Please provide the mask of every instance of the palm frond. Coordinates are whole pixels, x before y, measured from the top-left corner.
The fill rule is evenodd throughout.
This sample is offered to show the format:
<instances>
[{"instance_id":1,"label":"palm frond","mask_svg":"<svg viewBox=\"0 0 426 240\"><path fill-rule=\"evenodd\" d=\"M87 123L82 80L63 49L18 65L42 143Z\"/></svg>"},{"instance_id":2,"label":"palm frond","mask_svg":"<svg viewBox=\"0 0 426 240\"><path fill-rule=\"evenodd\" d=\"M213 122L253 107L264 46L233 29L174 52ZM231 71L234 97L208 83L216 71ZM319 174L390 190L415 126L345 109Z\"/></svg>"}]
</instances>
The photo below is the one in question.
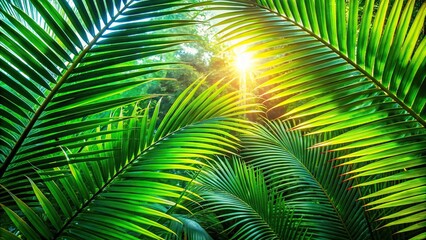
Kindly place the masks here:
<instances>
[{"instance_id":1,"label":"palm frond","mask_svg":"<svg viewBox=\"0 0 426 240\"><path fill-rule=\"evenodd\" d=\"M426 3L422 4L418 12L413 14L415 1L380 1L378 8L374 8L375 0L366 0L364 6L360 6L358 1L308 1L288 1L284 0L268 1L223 1L216 4L222 13L214 17L223 28L222 33L223 41L236 41L235 46L248 45L247 51L252 51L257 58L258 68L262 73L258 75L259 89L263 89L267 104L272 101L279 102L270 107L270 112L287 105L287 111L281 113L282 117L301 120L292 130L303 130L308 134L335 133L333 137L314 145L314 147L333 146L330 150L340 153L334 160L339 161L341 166L353 166L346 173L348 180L359 179L354 188L363 187L364 199L379 197L382 201L373 200L369 205L377 205L376 209L386 209L388 213L379 217L404 217L403 221L397 220L387 226L411 222L413 230L420 228L419 223L425 220L422 205L426 201L424 189L403 183L407 180L418 180L424 187L425 165L425 103L425 63L424 52L426 41L421 33L426 14ZM392 215L402 208L413 207L413 212L406 216L402 212ZM232 3L232 10L225 10Z\"/></svg>"},{"instance_id":2,"label":"palm frond","mask_svg":"<svg viewBox=\"0 0 426 240\"><path fill-rule=\"evenodd\" d=\"M308 235L312 235L313 239L372 239L369 220L364 214L364 209L361 203L356 201L360 196L359 192L346 190L353 184L353 181L342 182L339 176L350 168L334 168L328 160L333 158L334 153L329 153L327 148L307 149L318 140L311 136L304 136L298 131L288 131L293 127L289 122L273 121L266 121L264 125L258 124L252 134L243 137L244 148L242 152L243 159L255 168L262 170L267 186L275 191L282 193L285 198L286 204L294 209L294 217L302 219L300 224L308 229Z\"/></svg>"},{"instance_id":3,"label":"palm frond","mask_svg":"<svg viewBox=\"0 0 426 240\"><path fill-rule=\"evenodd\" d=\"M38 175L32 169L36 167L42 170L67 164L58 145L73 149L80 149L100 143L93 139L110 134L104 131L95 131L99 127L104 128L112 122L123 120L119 117L91 119L89 116L154 96L148 95L122 97L119 93L153 80L152 74L169 67L167 63L157 63L150 61L149 57L173 51L178 44L185 42L185 34L175 33L164 33L163 29L193 24L191 20L165 20L161 17L185 11L186 5L175 1L167 1L172 5L164 4L166 1L72 1L62 0L54 2L46 0L38 1L12 1L2 0L0 10L1 42L0 46L1 82L0 88L2 102L0 110L2 116L0 127L1 140L0 145L0 183L15 193L24 191L18 187L27 181L23 177L23 172L35 179Z\"/></svg>"},{"instance_id":4,"label":"palm frond","mask_svg":"<svg viewBox=\"0 0 426 240\"><path fill-rule=\"evenodd\" d=\"M203 186L200 195L205 201L201 205L216 213L223 224L229 224L228 230L232 239L296 239L303 238L305 231L301 228L299 228L297 219L293 218L291 208L287 208L284 196L272 191L269 192L262 173L247 165L239 159L235 157L230 159L219 159L212 163L208 168L204 168L203 171L196 180L200 182Z\"/></svg>"},{"instance_id":5,"label":"palm frond","mask_svg":"<svg viewBox=\"0 0 426 240\"><path fill-rule=\"evenodd\" d=\"M26 218L20 216L6 206L1 205L23 236L33 239L54 239L66 237L81 239L92 238L136 239L140 236L156 239L161 239L152 229L173 232L161 223L161 219L180 221L171 215L174 207L186 209L178 202L182 199L190 199L191 193L183 187L192 180L187 173L197 171L199 166L205 165L202 159L211 159L213 155L221 155L236 151L237 139L229 131L244 132L245 122L236 118L248 110L242 108L238 93L220 94L226 89L218 86L219 82L195 98L194 96L200 83L196 81L198 85L192 86L182 93L161 122L158 121L159 104L150 115L148 108L139 118L133 118L129 125L132 138L121 138L121 143L117 150L111 153L114 157L96 161L71 163L71 159L65 150L63 151L69 162L69 174L57 179L51 178L51 174L42 172L45 176L44 185L47 191L42 191L39 186L30 180L33 191L36 196L43 213L47 218L46 222L21 200L12 194L13 198ZM113 133L107 138L118 138L119 133ZM106 155L106 151L101 151L99 155ZM230 103L234 97L238 98Z\"/></svg>"}]
</instances>

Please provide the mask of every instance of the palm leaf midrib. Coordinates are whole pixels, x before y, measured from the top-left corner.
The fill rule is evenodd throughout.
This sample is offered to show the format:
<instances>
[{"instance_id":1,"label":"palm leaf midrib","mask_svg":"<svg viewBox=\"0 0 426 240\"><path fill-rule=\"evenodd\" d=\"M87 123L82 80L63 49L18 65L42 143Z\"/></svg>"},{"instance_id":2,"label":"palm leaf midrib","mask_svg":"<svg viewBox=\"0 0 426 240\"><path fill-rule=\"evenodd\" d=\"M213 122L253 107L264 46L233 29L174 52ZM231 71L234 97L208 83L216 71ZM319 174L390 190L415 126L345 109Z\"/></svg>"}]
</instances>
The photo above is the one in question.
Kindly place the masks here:
<instances>
[{"instance_id":1,"label":"palm leaf midrib","mask_svg":"<svg viewBox=\"0 0 426 240\"><path fill-rule=\"evenodd\" d=\"M382 84L379 80L374 77L363 68L329 43L308 29L296 22L290 18L261 5L257 4L256 6L278 16L292 23L303 30L333 51L335 53L349 64L359 71L375 84L376 87L380 89L401 107L405 110L422 125L426 128L426 121L420 115L415 112L407 105L402 101L393 93Z\"/></svg>"},{"instance_id":2,"label":"palm leaf midrib","mask_svg":"<svg viewBox=\"0 0 426 240\"><path fill-rule=\"evenodd\" d=\"M77 210L63 225L61 229L56 233L53 239L57 239L63 232L80 213L96 199L106 188L110 186L115 179L125 172L125 170L129 168L136 160L140 159L142 155L151 150L153 146L155 146L162 141L168 139L172 135L180 131L186 127L192 126L197 124L203 122L204 119L199 120L201 121L194 122L184 126L178 128L160 137L156 140L151 143L147 144L141 152L131 160L123 166L114 175L110 177L110 179L104 183L102 187L101 187L80 207Z\"/></svg>"},{"instance_id":3,"label":"palm leaf midrib","mask_svg":"<svg viewBox=\"0 0 426 240\"><path fill-rule=\"evenodd\" d=\"M276 140L274 144L279 148L282 149L289 154L292 158L296 160L303 169L307 172L320 188L323 193L332 207L345 230L350 240L352 240L353 239L351 234L350 233L346 224L337 208L332 199L327 192L324 187L318 180L314 175L306 166L303 162L302 160L301 160L282 144L277 140Z\"/></svg>"},{"instance_id":4,"label":"palm leaf midrib","mask_svg":"<svg viewBox=\"0 0 426 240\"><path fill-rule=\"evenodd\" d=\"M223 190L217 187L212 187L210 186L208 187L215 190L211 192L217 191L220 192L221 192L226 195L229 195L235 198L246 205L247 207L247 208L251 209L260 220L267 226L268 226L271 231L275 235L276 239L279 239L279 235L278 234L272 226L266 221L262 215L260 215L258 211L253 208L253 206L248 203L237 195L228 191Z\"/></svg>"},{"instance_id":5,"label":"palm leaf midrib","mask_svg":"<svg viewBox=\"0 0 426 240\"><path fill-rule=\"evenodd\" d=\"M11 163L16 154L39 118L58 91L67 80L77 66L97 42L101 36L102 36L112 23L114 23L118 16L122 14L133 1L131 0L120 9L111 19L94 37L75 59L70 66L64 73L57 83L37 109L33 116L16 142L9 154L0 168L0 178L2 177Z\"/></svg>"},{"instance_id":6,"label":"palm leaf midrib","mask_svg":"<svg viewBox=\"0 0 426 240\"><path fill-rule=\"evenodd\" d=\"M80 213L95 200L98 195L102 193L119 175L133 163L140 156L136 157L131 161L124 166L112 176L111 177L108 181L104 183L102 187L100 188L80 207L77 210L63 225L60 230L56 233L53 239L57 239L63 232Z\"/></svg>"}]
</instances>

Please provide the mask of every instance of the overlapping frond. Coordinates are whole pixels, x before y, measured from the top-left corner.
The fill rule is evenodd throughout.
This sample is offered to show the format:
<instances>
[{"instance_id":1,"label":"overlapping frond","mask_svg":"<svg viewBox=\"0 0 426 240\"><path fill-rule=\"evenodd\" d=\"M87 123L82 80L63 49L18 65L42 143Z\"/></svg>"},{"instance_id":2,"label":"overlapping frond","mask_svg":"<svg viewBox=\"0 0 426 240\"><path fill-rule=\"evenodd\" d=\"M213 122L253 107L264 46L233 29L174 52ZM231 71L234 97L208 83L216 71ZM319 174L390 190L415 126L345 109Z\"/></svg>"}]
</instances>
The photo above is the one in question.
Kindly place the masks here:
<instances>
[{"instance_id":1,"label":"overlapping frond","mask_svg":"<svg viewBox=\"0 0 426 240\"><path fill-rule=\"evenodd\" d=\"M153 97L149 95L121 96L120 93L154 79L152 74L169 67L167 63L157 63L148 61L148 57L173 51L175 46L185 41L185 34L167 33L161 30L195 23L189 20L165 20L161 17L185 11L185 5L176 1L142 1L138 0L124 1L74 1L62 0L53 2L48 0L18 1L1 0L0 13L0 53L1 102L0 111L1 117L0 132L0 183L18 193L26 181L23 173L36 179L34 167L46 169L67 164L59 145L71 149L74 155L80 153L79 149L98 144L97 137L110 133L96 130L100 125L102 131L110 123L123 120L119 117L89 119L91 115L131 103Z\"/></svg>"},{"instance_id":2,"label":"overlapping frond","mask_svg":"<svg viewBox=\"0 0 426 240\"><path fill-rule=\"evenodd\" d=\"M235 157L230 159L218 159L209 166L204 168L197 179L203 186L200 196L204 199L202 206L216 213L223 224L228 224L228 230L232 239L302 239L305 233L302 228L299 228L297 219L293 219L292 209L288 208L284 200L285 196L275 191L269 191L265 182L263 174L259 171L247 165L239 159Z\"/></svg>"},{"instance_id":3,"label":"overlapping frond","mask_svg":"<svg viewBox=\"0 0 426 240\"><path fill-rule=\"evenodd\" d=\"M314 145L314 147L331 146L330 150L340 154L334 159L342 166L352 166L346 171L347 179L358 179L354 187L369 186L363 189L365 199L376 197L369 205L377 206L371 209L385 209L383 218L396 220L386 225L390 226L404 223L413 224L402 231L420 229L425 218L424 206L426 195L424 190L426 169L425 150L425 125L426 81L424 52L426 43L422 30L426 14L426 4L413 1L380 1L376 9L374 0L365 1L365 5L361 6L358 1L289 1L285 0L259 1L220 1L214 9L222 10L220 15L213 17L219 20L217 26L223 26L222 35L224 41L237 41L236 46L247 45L247 51L252 51L257 56L259 89L263 89L267 104L273 101L278 103L271 106L271 111L283 106L288 110L282 113L282 117L301 120L292 130L302 130L309 134L334 133L334 137ZM405 184L406 180L421 182L417 185ZM415 4L421 5L414 15L413 11ZM400 208L410 208L409 214Z\"/></svg>"},{"instance_id":4,"label":"overlapping frond","mask_svg":"<svg viewBox=\"0 0 426 240\"><path fill-rule=\"evenodd\" d=\"M356 201L359 197L359 192L354 190L350 191L346 190L354 183L349 181L343 183L339 177L343 173L349 168L333 168L328 160L333 158L333 153L329 153L327 148L307 149L319 140L311 136L304 136L298 131L288 131L293 127L289 122L273 121L266 121L264 125L258 124L252 133L243 137L244 148L242 152L243 159L255 168L262 170L269 188L282 193L288 206L292 207L295 217L302 219L300 225L308 229L308 235L316 239L370 239L369 221L364 214L364 210L361 203Z\"/></svg>"},{"instance_id":5,"label":"overlapping frond","mask_svg":"<svg viewBox=\"0 0 426 240\"><path fill-rule=\"evenodd\" d=\"M189 240L214 240L202 226L195 220L185 215L177 214L173 215L173 217L176 217L181 223L172 220L169 227L174 231L175 235L172 234L168 234L165 238L165 239L176 240L180 240L184 239Z\"/></svg>"},{"instance_id":6,"label":"overlapping frond","mask_svg":"<svg viewBox=\"0 0 426 240\"><path fill-rule=\"evenodd\" d=\"M220 0L198 4L220 13L212 19L221 30L222 39L253 52L256 58L259 87L271 112L284 108L281 118L295 119L298 124L290 127L288 123L276 122L257 127L247 138L245 157L265 172L266 184L261 173L234 159L232 164L220 160L205 169L200 179L211 191L203 192L207 205L218 213L235 238L274 239L303 237L292 219L296 219L315 237L350 239L373 237L380 232L397 232L396 237L424 238L426 193L426 91L424 22L426 15L426 3L414 0L379 1L367 0L361 6L358 0L311 1L307 0ZM169 64L146 61L151 57L172 51L179 44L190 40L188 34L168 33L162 30L196 23L191 20L166 20L162 17L187 11L189 5L178 0L117 0L111 1L69 0L0 0L0 165L0 202L5 213L17 227L19 234L30 239L53 238L159 238L161 231L172 232L162 224L167 219L180 224L171 214L182 199L191 200L184 186L190 179L186 173L198 170L204 159L235 151L237 139L229 131L241 131L246 122L236 118L248 108L237 93L223 94L225 87L214 86L195 98L195 89L189 89L181 95L162 121L158 120L158 104L152 112L149 107L128 117L124 114L104 113L110 117L90 116L149 98L153 95L122 97L120 93L149 81ZM0 237L14 239L17 235L0 228ZM360 203L365 204L366 213L360 210ZM368 226L372 219L382 219ZM321 215L311 215L316 209Z\"/></svg>"},{"instance_id":7,"label":"overlapping frond","mask_svg":"<svg viewBox=\"0 0 426 240\"><path fill-rule=\"evenodd\" d=\"M66 169L62 168L55 169L62 175L69 168L69 175L56 179L52 179L52 173L41 172L47 178L44 182L44 191L30 180L33 191L47 219L43 220L39 215L21 200L12 195L25 217L20 216L2 204L6 213L12 220L22 235L31 239L56 239L60 238L87 239L97 238L110 239L133 239L146 238L161 239L158 234L158 230L172 232L159 220L164 219L180 221L171 215L174 208L184 208L179 201L190 199L191 194L184 186L192 180L189 173L198 171L199 166L205 165L202 160L211 159L213 155L221 155L234 152L238 145L238 139L229 132L245 132L245 122L236 118L248 110L242 108L239 94L235 92L222 94L226 86L220 88L217 83L195 98L197 86L189 88L180 95L162 121L158 121L159 105L155 106L151 114L148 107L139 118L132 118L125 129L124 137L120 137L121 133L112 133L106 138L120 138L120 144L110 153L103 151L99 152L99 159L103 155L112 154L113 156L104 160L73 163L65 148L64 153L70 163Z\"/></svg>"}]
</instances>

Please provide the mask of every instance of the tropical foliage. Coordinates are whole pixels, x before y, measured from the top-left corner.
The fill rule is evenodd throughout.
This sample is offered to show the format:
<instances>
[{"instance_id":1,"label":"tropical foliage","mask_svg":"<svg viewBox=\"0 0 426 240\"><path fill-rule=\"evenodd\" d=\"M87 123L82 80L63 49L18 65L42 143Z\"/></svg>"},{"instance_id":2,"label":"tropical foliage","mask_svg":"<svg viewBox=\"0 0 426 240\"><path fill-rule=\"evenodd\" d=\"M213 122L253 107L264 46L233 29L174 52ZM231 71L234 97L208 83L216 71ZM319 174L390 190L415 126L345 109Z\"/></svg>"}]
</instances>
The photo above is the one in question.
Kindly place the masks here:
<instances>
[{"instance_id":1,"label":"tropical foliage","mask_svg":"<svg viewBox=\"0 0 426 240\"><path fill-rule=\"evenodd\" d=\"M335 169L330 166L329 160L335 158L335 153L330 153L328 148L317 148L306 150L320 140L312 137L303 137L299 131L289 131L293 126L287 122L267 122L264 126L258 125L255 131L244 139L245 149L242 154L252 166L261 169L266 178L267 185L285 195L286 204L294 209L294 216L302 219L300 225L307 228L309 234L314 238L337 239L366 239L370 238L368 230L368 221L365 217L361 202L355 200L360 197L359 192L346 190L354 183L350 181L344 182L338 176L349 170L347 166Z\"/></svg>"},{"instance_id":2,"label":"tropical foliage","mask_svg":"<svg viewBox=\"0 0 426 240\"><path fill-rule=\"evenodd\" d=\"M142 64L138 59L171 51L170 47L178 45L182 40L173 39L174 35L149 33L166 23L162 20L139 23L132 21L135 15L141 15L148 19L173 12L165 12L171 5L142 2L132 4L118 1L109 4L85 5L78 2L72 7L66 0L54 5L47 1L34 1L30 4L25 1L20 4L2 3L2 60L2 80L2 114L8 121L2 120L2 166L0 170L1 183L11 190L20 189L21 194L26 191L20 183L26 181L24 175L34 177L33 165L43 170L67 164L59 146L66 146L76 154L81 153L80 149L109 140L92 140L104 136L108 132L94 131L97 127L107 125L112 119L108 117L97 117L92 119L88 116L148 98L153 96L135 96L112 99L108 97L151 80L150 76L143 78L139 77L161 70L163 63ZM189 24L192 22L183 20L182 24Z\"/></svg>"},{"instance_id":3,"label":"tropical foliage","mask_svg":"<svg viewBox=\"0 0 426 240\"><path fill-rule=\"evenodd\" d=\"M226 25L222 31L224 40L239 41L235 45L248 45L247 51L253 51L259 61L256 70L262 72L258 75L259 89L265 89L263 95L266 101L279 100L270 109L291 104L295 106L282 113L282 118L298 120L291 130L301 130L306 135L330 135L309 147L326 147L337 155L331 158L339 168L344 167L345 181L353 181L352 188L358 188L365 203L369 208L383 210L372 218L390 219L385 226L408 223L401 232L424 228L425 212L424 204L426 197L424 189L425 164L424 119L425 104L423 95L425 87L424 60L424 48L426 41L421 33L426 13L426 4L422 4L417 15L412 17L415 1L396 1L390 6L389 1L381 1L378 8L374 10L374 1L366 1L359 25L357 20L359 10L358 1L350 1L349 7L342 1L330 1L326 3L309 1L260 1L255 4L242 1L230 1L223 4L231 11L216 16L220 21L218 25ZM373 230L385 224L381 221L378 226L370 219ZM322 169L322 174L329 178L333 175ZM361 231L355 231L355 236L362 236ZM318 161L313 154L311 161ZM302 145L303 150L310 146ZM405 180L417 183L408 184ZM413 18L410 28L408 22ZM248 140L247 144L257 142ZM314 168L322 166L317 163ZM419 237L425 237L423 232ZM269 159L262 162L273 161Z\"/></svg>"},{"instance_id":4,"label":"tropical foliage","mask_svg":"<svg viewBox=\"0 0 426 240\"><path fill-rule=\"evenodd\" d=\"M174 0L126 0L102 1L60 0L0 0L1 53L0 160L0 238L5 239L252 239L426 239L426 213L426 91L424 22L426 17L426 3L414 0L349 1L241 0L194 1ZM229 49L239 48L253 54L255 64L250 74L255 82L258 97L247 99L248 94L232 90L235 84L225 79L199 90L206 80L197 80L179 95L171 106L161 107L161 101L150 101L160 96L140 91L141 86L149 86L154 80L169 81L164 73L181 65L175 61L162 61L158 56L172 53L197 38L187 27L202 24L189 14L200 11L212 13L209 22ZM230 72L222 70L223 78Z\"/></svg>"},{"instance_id":5,"label":"tropical foliage","mask_svg":"<svg viewBox=\"0 0 426 240\"><path fill-rule=\"evenodd\" d=\"M232 221L231 229L235 228L232 238L239 239L300 239L304 237L304 232L299 230L297 221L292 221L292 212L287 206L283 198L282 194L277 191L269 191L262 173L248 166L236 158L228 160L219 159L214 163L198 178L204 189L200 191L204 201L202 205L218 213L218 217L222 219L222 222L228 222Z\"/></svg>"}]
</instances>

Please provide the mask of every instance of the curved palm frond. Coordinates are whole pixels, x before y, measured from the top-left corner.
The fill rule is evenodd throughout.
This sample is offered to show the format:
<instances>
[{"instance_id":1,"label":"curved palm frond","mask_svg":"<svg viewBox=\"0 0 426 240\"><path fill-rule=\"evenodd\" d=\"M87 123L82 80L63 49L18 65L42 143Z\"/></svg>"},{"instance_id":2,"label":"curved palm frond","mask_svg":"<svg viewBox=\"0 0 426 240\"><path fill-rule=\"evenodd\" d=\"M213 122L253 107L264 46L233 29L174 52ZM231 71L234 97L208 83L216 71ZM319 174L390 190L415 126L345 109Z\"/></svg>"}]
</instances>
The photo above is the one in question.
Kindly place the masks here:
<instances>
[{"instance_id":1,"label":"curved palm frond","mask_svg":"<svg viewBox=\"0 0 426 240\"><path fill-rule=\"evenodd\" d=\"M313 136L304 136L298 131L288 131L293 127L289 122L273 121L266 121L264 125L256 124L256 129L249 135L242 137L244 147L241 154L246 162L255 168L261 169L268 187L283 194L287 205L294 209L294 216L302 219L300 225L308 228L308 235L312 235L313 239L372 239L369 220L364 214L364 209L361 203L355 200L360 197L359 192L346 190L353 184L353 181L342 182L339 176L350 168L349 167L333 168L327 160L332 159L335 154L328 152L327 148L307 149L318 141Z\"/></svg>"},{"instance_id":2,"label":"curved palm frond","mask_svg":"<svg viewBox=\"0 0 426 240\"><path fill-rule=\"evenodd\" d=\"M292 130L302 130L309 134L333 132L335 136L314 145L314 147L333 146L330 150L340 153L333 159L340 162L339 166L352 166L345 174L348 180L358 179L353 188L363 187L363 197L373 209L384 209L387 213L378 217L395 220L385 226L407 223L413 224L400 232L419 229L426 218L424 206L426 195L424 189L426 172L425 163L426 136L425 59L426 40L421 33L426 14L426 3L422 4L415 16L413 11L416 1L381 1L376 9L374 0L366 0L364 6L359 6L358 1L313 1L261 0L257 1L231 0L218 3L212 8L223 11L213 19L221 19L217 26L224 26L221 33L224 41L238 41L234 46L247 45L247 51L252 51L257 58L260 84L259 89L264 89L265 102L278 101L270 110L283 106L290 108L281 117L302 120Z\"/></svg>"},{"instance_id":3,"label":"curved palm frond","mask_svg":"<svg viewBox=\"0 0 426 240\"><path fill-rule=\"evenodd\" d=\"M129 132L121 140L121 144L110 159L96 161L69 163L70 174L57 179L47 178L44 184L47 191L42 191L39 186L30 180L31 185L39 203L37 207L31 208L16 196L12 195L17 205L25 217L25 220L5 205L1 206L12 220L22 235L30 239L60 239L64 238L83 239L92 238L137 239L142 236L157 239L162 238L154 232L171 230L162 224L162 219L180 221L171 215L174 208L184 208L179 202L183 199L190 199L192 194L184 188L191 180L187 172L199 171L197 166L205 165L202 160L208 160L214 155L221 155L233 152L238 147L237 140L229 131L244 132L246 127L245 121L236 118L247 111L241 104L239 93L234 92L220 95L227 86L218 87L219 82L194 98L199 85L190 87L181 94L161 122L158 121L159 105L156 106L152 114L146 109L143 115L129 123ZM40 206L47 219L45 223L36 213ZM116 138L120 134L116 133L106 137ZM100 154L107 154L103 150Z\"/></svg>"},{"instance_id":4,"label":"curved palm frond","mask_svg":"<svg viewBox=\"0 0 426 240\"><path fill-rule=\"evenodd\" d=\"M73 1L63 0L52 2L47 0L19 1L1 0L0 5L0 26L2 30L0 36L1 91L0 158L0 183L16 193L24 192L28 185L23 173L34 179L38 177L33 168L47 169L68 164L58 145L73 149L81 149L98 144L97 138L107 135L109 131L95 131L100 125L102 129L112 122L123 120L119 117L111 118L107 117L94 119L89 116L131 103L153 97L150 95L120 97L120 93L155 79L154 75L171 64L150 61L149 57L173 51L178 44L188 41L183 33L165 33L161 30L195 23L189 20L164 20L162 17L186 11L186 5L175 1ZM1 201L7 195L2 193Z\"/></svg>"},{"instance_id":5,"label":"curved palm frond","mask_svg":"<svg viewBox=\"0 0 426 240\"><path fill-rule=\"evenodd\" d=\"M298 220L293 218L291 209L287 207L283 196L273 191L269 192L262 173L247 165L239 159L235 157L228 160L219 159L212 163L207 169L205 167L196 180L203 184L199 194L204 200L201 205L216 213L223 224L231 225L226 229L232 233L232 239L302 239L305 233L303 229L298 227Z\"/></svg>"}]
</instances>

